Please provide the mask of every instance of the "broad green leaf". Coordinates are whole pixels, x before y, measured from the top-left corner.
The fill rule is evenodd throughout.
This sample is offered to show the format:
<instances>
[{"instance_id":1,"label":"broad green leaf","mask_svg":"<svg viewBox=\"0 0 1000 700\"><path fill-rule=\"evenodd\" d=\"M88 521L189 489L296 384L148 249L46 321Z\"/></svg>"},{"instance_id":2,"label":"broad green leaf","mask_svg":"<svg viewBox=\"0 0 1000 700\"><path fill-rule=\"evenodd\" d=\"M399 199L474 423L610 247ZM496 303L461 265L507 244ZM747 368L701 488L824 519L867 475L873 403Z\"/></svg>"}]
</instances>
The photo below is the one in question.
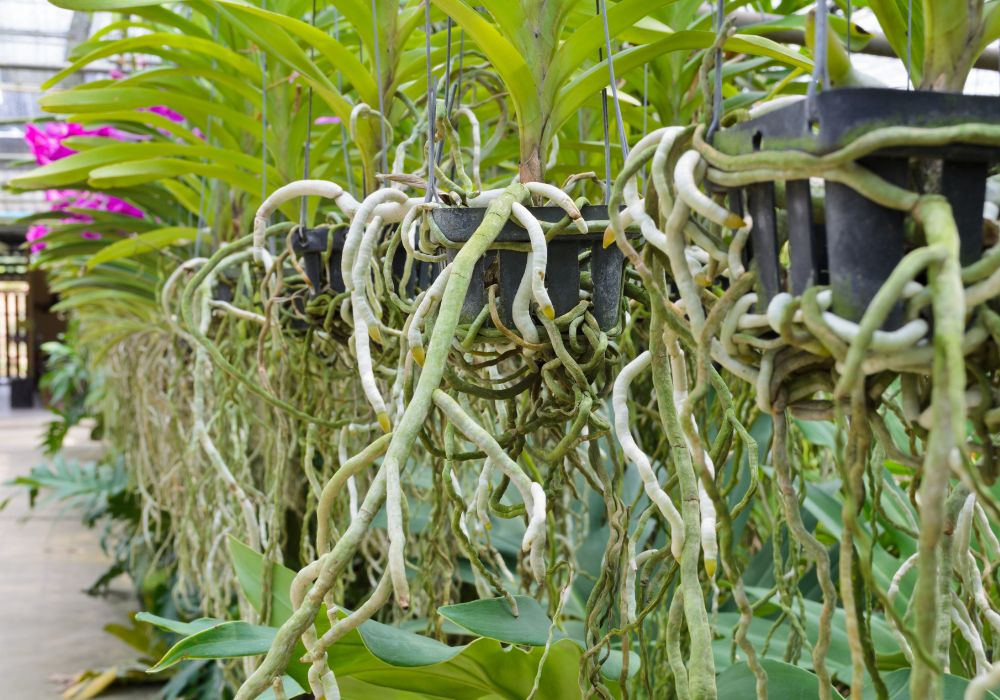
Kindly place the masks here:
<instances>
[{"instance_id":1,"label":"broad green leaf","mask_svg":"<svg viewBox=\"0 0 1000 700\"><path fill-rule=\"evenodd\" d=\"M705 49L712 45L716 34L706 31L687 30L676 32L654 43L626 49L615 54L612 58L616 74L621 75L667 53L675 51L691 51ZM555 129L576 113L587 101L607 84L608 76L607 59L579 74L561 90L551 122L551 128ZM804 57L769 39L737 34L726 41L725 50L757 56L765 56L794 67L811 69L811 62Z\"/></svg>"},{"instance_id":2,"label":"broad green leaf","mask_svg":"<svg viewBox=\"0 0 1000 700\"><path fill-rule=\"evenodd\" d=\"M163 4L157 0L52 0L53 5L66 9L80 11L115 11L138 7Z\"/></svg>"},{"instance_id":3,"label":"broad green leaf","mask_svg":"<svg viewBox=\"0 0 1000 700\"><path fill-rule=\"evenodd\" d=\"M368 621L339 641L328 659L338 678L358 680L367 687L387 688L392 691L370 696L401 699L436 698L455 700L474 700L478 698L522 698L528 695L545 649L537 645L526 651L517 646L510 647L494 639L480 638L465 646L451 647L391 626ZM580 642L559 638L550 647L536 696L538 700L574 700L580 697L577 684L581 652ZM263 557L231 537L228 544L240 584L252 605L259 606L262 589L260 579L264 564ZM288 593L294 573L279 565L272 565L272 622L279 624L292 614ZM617 674L621 667L621 654L613 652L605 664L605 671ZM317 620L319 632L325 631L325 614L322 610ZM630 659L630 670L638 669L639 659L634 654ZM537 625L540 608L532 614ZM615 688L615 676L609 679L611 689ZM479 615L466 615L477 620Z\"/></svg>"},{"instance_id":4,"label":"broad green leaf","mask_svg":"<svg viewBox=\"0 0 1000 700\"><path fill-rule=\"evenodd\" d=\"M52 307L54 311L59 312L67 311L92 304L104 302L112 297L119 302L147 304L154 303L151 295L145 295L128 292L121 290L93 289L76 293L69 297L63 299Z\"/></svg>"},{"instance_id":5,"label":"broad green leaf","mask_svg":"<svg viewBox=\"0 0 1000 700\"><path fill-rule=\"evenodd\" d=\"M308 694L303 688L293 677L285 674L282 678L282 687L285 697L289 700ZM259 696L258 700L274 700L275 696L273 689L269 688Z\"/></svg>"},{"instance_id":6,"label":"broad green leaf","mask_svg":"<svg viewBox=\"0 0 1000 700\"><path fill-rule=\"evenodd\" d=\"M992 43L1000 39L1000 2L987 2L983 12L982 28L982 32L976 53L976 57L983 53Z\"/></svg>"},{"instance_id":7,"label":"broad green leaf","mask_svg":"<svg viewBox=\"0 0 1000 700\"><path fill-rule=\"evenodd\" d=\"M815 675L805 670L787 663L771 659L762 659L761 665L767 673L768 681L768 698L772 700L788 700L794 698L819 698L819 681ZM756 698L755 677L746 663L739 663L725 670L717 677L717 690L719 698ZM830 691L833 698L844 698L832 685Z\"/></svg>"},{"instance_id":8,"label":"broad green leaf","mask_svg":"<svg viewBox=\"0 0 1000 700\"><path fill-rule=\"evenodd\" d=\"M575 29L567 38L558 51L550 71L550 77L557 91L580 66L589 60L596 59L599 50L604 48L604 38L603 19L597 14ZM612 38L634 25L638 20L678 0L623 0L607 8L607 14L609 33Z\"/></svg>"},{"instance_id":9,"label":"broad green leaf","mask_svg":"<svg viewBox=\"0 0 1000 700\"><path fill-rule=\"evenodd\" d=\"M443 606L438 609L439 614L475 634L507 643L535 646L545 646L552 623L536 600L526 596L515 596L519 611L519 617L514 616L505 598L484 599L453 605Z\"/></svg>"},{"instance_id":10,"label":"broad green leaf","mask_svg":"<svg viewBox=\"0 0 1000 700\"><path fill-rule=\"evenodd\" d=\"M201 618L188 622L183 622L159 616L146 612L140 612L135 615L136 621L148 623L153 625L161 629L178 635L189 636L226 622L226 621L212 618Z\"/></svg>"},{"instance_id":11,"label":"broad green leaf","mask_svg":"<svg viewBox=\"0 0 1000 700\"><path fill-rule=\"evenodd\" d=\"M171 648L157 664L148 670L152 674L170 667L186 659L205 659L234 658L264 654L269 650L277 631L275 628L254 625L241 621L232 621L219 624L200 631L181 640Z\"/></svg>"},{"instance_id":12,"label":"broad green leaf","mask_svg":"<svg viewBox=\"0 0 1000 700\"><path fill-rule=\"evenodd\" d=\"M217 42L205 39L167 32L155 32L102 43L103 45L79 59L43 83L42 88L48 89L85 66L102 58L130 53L141 53L143 49L160 49L167 47L182 49L186 52L201 54L230 67L250 80L260 81L260 70L258 65Z\"/></svg>"},{"instance_id":13,"label":"broad green leaf","mask_svg":"<svg viewBox=\"0 0 1000 700\"><path fill-rule=\"evenodd\" d=\"M792 419L796 427L810 444L823 447L835 452L837 448L837 442L836 437L838 430L836 425L830 421L806 421L798 419Z\"/></svg>"},{"instance_id":14,"label":"broad green leaf","mask_svg":"<svg viewBox=\"0 0 1000 700\"><path fill-rule=\"evenodd\" d=\"M230 535L227 539L227 545L240 586L247 600L257 611L261 611L263 591L262 579L265 563L263 556L235 538ZM272 613L270 622L279 625L289 618L293 612L290 600L289 593L295 573L285 567L272 563L271 607Z\"/></svg>"},{"instance_id":15,"label":"broad green leaf","mask_svg":"<svg viewBox=\"0 0 1000 700\"><path fill-rule=\"evenodd\" d=\"M242 97L259 110L261 99L259 86L248 82L244 76L207 67L186 65L182 66L168 65L160 65L136 72L126 76L116 82L116 86L133 86L142 87L152 85L163 86L167 103L171 100L169 93L176 92L186 93L197 87L204 97L209 92L200 90L202 84L194 80L200 78L214 90L222 88L233 92L232 101Z\"/></svg>"},{"instance_id":16,"label":"broad green leaf","mask_svg":"<svg viewBox=\"0 0 1000 700\"><path fill-rule=\"evenodd\" d=\"M914 84L919 84L922 72L924 52L924 21L922 8L923 2L909 0L869 0L868 5L877 18L879 25L897 56L905 62L909 51L911 59L911 73ZM912 40L908 42L908 15L912 29ZM908 12L912 8L912 15Z\"/></svg>"},{"instance_id":17,"label":"broad green leaf","mask_svg":"<svg viewBox=\"0 0 1000 700\"><path fill-rule=\"evenodd\" d=\"M889 628L883 616L874 613L871 618L871 631L873 647L879 654L891 654L898 650L898 645ZM800 602L805 610L805 626L807 634L811 639L817 638L822 602L807 599ZM845 652L844 658L849 659L849 649L847 645L845 614L843 608L837 607L834 612L832 627L832 632L835 638L842 635ZM761 598L767 592L763 589L747 587L747 594L754 600Z\"/></svg>"},{"instance_id":18,"label":"broad green leaf","mask_svg":"<svg viewBox=\"0 0 1000 700\"><path fill-rule=\"evenodd\" d=\"M398 667L416 667L434 664L449 660L464 649L464 646L453 647L431 638L405 631L395 627L374 621L368 621L360 626L359 631L366 647L381 660Z\"/></svg>"},{"instance_id":19,"label":"broad green leaf","mask_svg":"<svg viewBox=\"0 0 1000 700\"><path fill-rule=\"evenodd\" d=\"M249 14L239 14L230 13L230 20L258 43L266 54L284 62L299 74L342 120L350 119L352 106L337 89L335 85L325 73L319 69L302 48L284 30L267 19Z\"/></svg>"},{"instance_id":20,"label":"broad green leaf","mask_svg":"<svg viewBox=\"0 0 1000 700\"><path fill-rule=\"evenodd\" d=\"M194 132L180 124L154 112L144 111L121 110L123 111L110 111L100 114L67 115L67 121L87 124L96 122L105 124L112 123L135 123L151 127L158 130L162 130L177 138L180 138L194 145L205 143Z\"/></svg>"},{"instance_id":21,"label":"broad green leaf","mask_svg":"<svg viewBox=\"0 0 1000 700\"><path fill-rule=\"evenodd\" d=\"M87 265L88 269L92 269L99 264L113 260L130 257L156 251L164 247L180 242L193 241L197 235L197 229L192 227L164 227L112 243L88 260Z\"/></svg>"},{"instance_id":22,"label":"broad green leaf","mask_svg":"<svg viewBox=\"0 0 1000 700\"><path fill-rule=\"evenodd\" d=\"M371 104L377 104L378 95L376 81L351 50L325 32L307 23L277 12L271 12L255 6L224 0L220 3L232 10L236 14L254 15L283 28L316 49L330 64L338 69L349 83L355 87L362 101Z\"/></svg>"},{"instance_id":23,"label":"broad green leaf","mask_svg":"<svg viewBox=\"0 0 1000 700\"><path fill-rule=\"evenodd\" d=\"M162 105L165 97L164 91L126 86L63 90L49 93L38 99L43 110L53 113L100 112ZM223 122L259 137L260 127L259 121L251 115L228 106L191 96L173 92L170 96L171 108L183 114L188 118L197 117L207 122L209 118L218 118Z\"/></svg>"},{"instance_id":24,"label":"broad green leaf","mask_svg":"<svg viewBox=\"0 0 1000 700\"><path fill-rule=\"evenodd\" d=\"M461 26L488 58L510 92L513 99L522 130L542 118L538 95L538 88L532 76L532 71L515 47L496 30L493 25L462 0L432 0L434 4Z\"/></svg>"},{"instance_id":25,"label":"broad green leaf","mask_svg":"<svg viewBox=\"0 0 1000 700\"><path fill-rule=\"evenodd\" d=\"M245 192L252 194L259 193L261 184L258 178L230 166L206 163L178 158L160 158L126 162L95 168L89 174L88 183L96 189L132 187L167 178L174 178L191 174L195 174L222 181Z\"/></svg>"},{"instance_id":26,"label":"broad green leaf","mask_svg":"<svg viewBox=\"0 0 1000 700\"><path fill-rule=\"evenodd\" d=\"M888 689L888 700L911 700L909 684L912 669L906 668L882 675L882 679ZM963 700L970 680L949 674L944 674L943 681L943 691L942 696L943 700ZM863 700L875 700L876 696L874 688L869 687L865 689ZM994 692L987 691L984 697L990 700L1000 700L1000 695Z\"/></svg>"}]
</instances>

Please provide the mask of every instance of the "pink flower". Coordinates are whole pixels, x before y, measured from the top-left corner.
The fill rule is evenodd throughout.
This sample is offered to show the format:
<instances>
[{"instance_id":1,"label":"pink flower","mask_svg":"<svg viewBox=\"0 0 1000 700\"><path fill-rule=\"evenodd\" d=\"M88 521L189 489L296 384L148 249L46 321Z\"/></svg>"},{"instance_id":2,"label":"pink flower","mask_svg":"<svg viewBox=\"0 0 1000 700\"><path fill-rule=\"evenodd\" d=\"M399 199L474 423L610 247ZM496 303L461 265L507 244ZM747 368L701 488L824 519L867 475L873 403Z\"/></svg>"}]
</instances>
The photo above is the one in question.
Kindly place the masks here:
<instances>
[{"instance_id":1,"label":"pink flower","mask_svg":"<svg viewBox=\"0 0 1000 700\"><path fill-rule=\"evenodd\" d=\"M39 165L43 165L76 153L76 151L63 144L64 139L76 136L90 136L126 140L132 136L111 127L102 127L95 129L87 129L80 124L69 122L47 122L44 130L33 124L27 124L25 137Z\"/></svg>"},{"instance_id":2,"label":"pink flower","mask_svg":"<svg viewBox=\"0 0 1000 700\"><path fill-rule=\"evenodd\" d=\"M69 122L48 122L43 129L33 124L27 124L25 137L38 163L42 165L76 154L75 150L63 144L64 139L74 136L93 136L121 140L132 140L134 136L110 127L87 129L80 124ZM144 218L144 212L133 205L119 198L102 193L71 190L52 189L44 192L52 212L62 212L61 223L92 223L94 219L90 215L68 210L75 209L86 209L109 212L135 218ZM38 252L47 246L41 239L50 231L48 226L36 223L27 230L26 237L32 252ZM184 118L166 107L150 108L150 110L176 121ZM101 239L101 234L94 231L82 231L81 237L88 240Z\"/></svg>"},{"instance_id":3,"label":"pink flower","mask_svg":"<svg viewBox=\"0 0 1000 700\"><path fill-rule=\"evenodd\" d=\"M331 124L337 124L341 123L341 118L334 116L322 116L314 119L314 124L318 125Z\"/></svg>"},{"instance_id":4,"label":"pink flower","mask_svg":"<svg viewBox=\"0 0 1000 700\"><path fill-rule=\"evenodd\" d=\"M179 113L167 107L167 106L160 105L151 107L139 108L139 111L145 111L157 114L165 117L171 121L176 122L180 122L185 120L185 117Z\"/></svg>"}]
</instances>

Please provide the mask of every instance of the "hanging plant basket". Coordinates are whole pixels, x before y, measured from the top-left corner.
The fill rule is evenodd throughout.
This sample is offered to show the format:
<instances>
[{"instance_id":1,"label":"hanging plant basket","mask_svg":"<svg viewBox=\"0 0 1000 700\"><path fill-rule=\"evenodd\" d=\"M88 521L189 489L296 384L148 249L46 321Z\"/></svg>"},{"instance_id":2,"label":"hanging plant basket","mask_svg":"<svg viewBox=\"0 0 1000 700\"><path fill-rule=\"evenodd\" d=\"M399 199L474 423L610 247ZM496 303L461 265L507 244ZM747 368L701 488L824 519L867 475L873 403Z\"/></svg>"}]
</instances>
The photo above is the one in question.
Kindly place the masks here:
<instances>
[{"instance_id":1,"label":"hanging plant basket","mask_svg":"<svg viewBox=\"0 0 1000 700\"><path fill-rule=\"evenodd\" d=\"M232 303L236 295L236 291L239 283L239 277L238 272L228 269L225 273L217 277L215 285L213 289L213 299L227 303Z\"/></svg>"},{"instance_id":2,"label":"hanging plant basket","mask_svg":"<svg viewBox=\"0 0 1000 700\"><path fill-rule=\"evenodd\" d=\"M570 227L549 241L545 281L557 317L570 311L580 303L581 279L589 276L592 312L603 332L611 331L618 326L621 318L624 258L617 246L602 248L603 234L591 233L583 234ZM501 321L510 328L513 324L513 302L527 262L527 252L506 247L510 244L529 244L529 236L525 230L509 220L501 230L490 249L476 264L461 315L461 323L471 323L488 302L488 288L494 284L498 285L498 310ZM441 208L432 212L433 222L448 241L459 246L467 242L482 222L486 208ZM557 206L527 208L541 223L556 223L566 218L566 212ZM608 221L607 206L583 206L580 211L585 221ZM457 253L457 247L448 247L447 252L450 261Z\"/></svg>"},{"instance_id":3,"label":"hanging plant basket","mask_svg":"<svg viewBox=\"0 0 1000 700\"><path fill-rule=\"evenodd\" d=\"M327 291L337 294L346 290L341 268L342 253L346 237L346 228L340 226L333 231L328 225L320 227L301 229L292 236L292 249L302 260L302 266L315 294ZM323 257L329 248L327 266L323 267ZM330 239L332 230L332 242Z\"/></svg>"},{"instance_id":4,"label":"hanging plant basket","mask_svg":"<svg viewBox=\"0 0 1000 700\"><path fill-rule=\"evenodd\" d=\"M774 181L742 187L754 224L751 234L751 254L758 271L762 304L784 289L798 295L814 284L830 284L835 314L857 321L905 252L906 213L880 206L844 184L824 181L825 219L814 221L809 180L785 181L789 263L787 274L778 261L779 244ZM1000 125L1000 99L947 93L861 88L827 90L817 95L811 116L806 99L716 133L713 146L730 156L784 150L823 155L839 150L865 134L886 127L944 127L974 123ZM960 235L963 266L979 258L983 245L983 207L989 166L1000 159L1000 147L953 143L942 146L904 146L875 151L857 163L893 184L914 190L912 161L942 161L940 193L951 203ZM897 327L903 317L899 308L884 324L889 328Z\"/></svg>"}]
</instances>

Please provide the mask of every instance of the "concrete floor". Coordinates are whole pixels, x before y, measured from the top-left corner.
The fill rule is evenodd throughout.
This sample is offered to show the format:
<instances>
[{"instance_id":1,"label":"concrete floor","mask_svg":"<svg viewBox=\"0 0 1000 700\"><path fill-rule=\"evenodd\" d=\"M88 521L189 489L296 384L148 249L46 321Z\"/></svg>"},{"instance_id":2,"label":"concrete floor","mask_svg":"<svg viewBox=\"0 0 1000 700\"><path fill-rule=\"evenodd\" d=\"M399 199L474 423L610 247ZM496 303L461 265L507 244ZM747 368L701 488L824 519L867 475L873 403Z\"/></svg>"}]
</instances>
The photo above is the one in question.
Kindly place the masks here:
<instances>
[{"instance_id":1,"label":"concrete floor","mask_svg":"<svg viewBox=\"0 0 1000 700\"><path fill-rule=\"evenodd\" d=\"M107 561L98 544L98 533L83 526L76 514L53 504L30 512L24 490L2 485L45 460L36 446L48 414L41 410L9 411L6 396L0 396L0 504L11 494L16 494L0 516L0 697L9 700L42 700L58 698L67 680L83 669L98 669L135 660L136 654L127 646L101 629L111 622L128 623L127 614L137 608L127 580L120 578L113 583L110 596L95 598L82 593L106 568ZM100 697L136 700L156 697L156 686L147 685L114 691ZM78 453L95 448L78 442Z\"/></svg>"}]
</instances>

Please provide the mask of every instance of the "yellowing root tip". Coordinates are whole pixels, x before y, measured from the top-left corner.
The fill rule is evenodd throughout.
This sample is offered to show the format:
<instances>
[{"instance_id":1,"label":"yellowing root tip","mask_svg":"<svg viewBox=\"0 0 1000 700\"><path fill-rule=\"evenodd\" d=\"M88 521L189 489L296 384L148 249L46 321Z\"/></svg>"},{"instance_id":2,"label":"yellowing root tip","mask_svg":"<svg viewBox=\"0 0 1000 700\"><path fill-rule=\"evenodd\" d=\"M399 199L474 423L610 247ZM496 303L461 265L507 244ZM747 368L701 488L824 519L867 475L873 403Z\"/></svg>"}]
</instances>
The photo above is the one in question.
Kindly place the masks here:
<instances>
[{"instance_id":1,"label":"yellowing root tip","mask_svg":"<svg viewBox=\"0 0 1000 700\"><path fill-rule=\"evenodd\" d=\"M370 338L376 342L381 344L382 340L381 334L379 330L376 326L369 326L368 331Z\"/></svg>"},{"instance_id":2,"label":"yellowing root tip","mask_svg":"<svg viewBox=\"0 0 1000 700\"><path fill-rule=\"evenodd\" d=\"M385 433L391 432L391 423L388 414L384 412L382 412L377 415L377 419L381 427Z\"/></svg>"},{"instance_id":3,"label":"yellowing root tip","mask_svg":"<svg viewBox=\"0 0 1000 700\"><path fill-rule=\"evenodd\" d=\"M602 242L602 246L605 250L615 243L616 239L616 235L614 229L609 227L605 230Z\"/></svg>"},{"instance_id":4,"label":"yellowing root tip","mask_svg":"<svg viewBox=\"0 0 1000 700\"><path fill-rule=\"evenodd\" d=\"M712 559L706 559L704 562L706 571L709 577L710 578L714 578L717 568L717 564L716 560Z\"/></svg>"},{"instance_id":5,"label":"yellowing root tip","mask_svg":"<svg viewBox=\"0 0 1000 700\"><path fill-rule=\"evenodd\" d=\"M741 217L734 213L730 213L725 222L725 226L732 229L741 229L746 225L746 221Z\"/></svg>"},{"instance_id":6,"label":"yellowing root tip","mask_svg":"<svg viewBox=\"0 0 1000 700\"><path fill-rule=\"evenodd\" d=\"M553 305L548 305L542 308L542 312L548 320L553 320L555 317L555 311Z\"/></svg>"},{"instance_id":7,"label":"yellowing root tip","mask_svg":"<svg viewBox=\"0 0 1000 700\"><path fill-rule=\"evenodd\" d=\"M423 347L411 347L411 353L415 361L419 366L423 367L426 357L425 352Z\"/></svg>"}]
</instances>

